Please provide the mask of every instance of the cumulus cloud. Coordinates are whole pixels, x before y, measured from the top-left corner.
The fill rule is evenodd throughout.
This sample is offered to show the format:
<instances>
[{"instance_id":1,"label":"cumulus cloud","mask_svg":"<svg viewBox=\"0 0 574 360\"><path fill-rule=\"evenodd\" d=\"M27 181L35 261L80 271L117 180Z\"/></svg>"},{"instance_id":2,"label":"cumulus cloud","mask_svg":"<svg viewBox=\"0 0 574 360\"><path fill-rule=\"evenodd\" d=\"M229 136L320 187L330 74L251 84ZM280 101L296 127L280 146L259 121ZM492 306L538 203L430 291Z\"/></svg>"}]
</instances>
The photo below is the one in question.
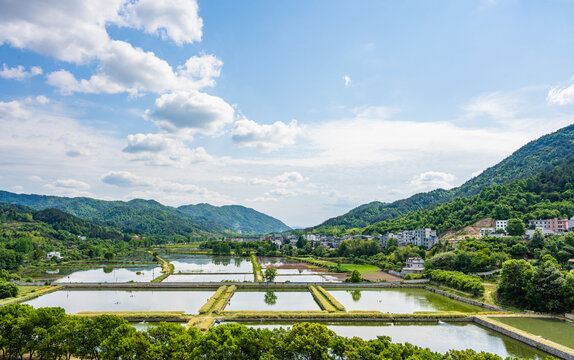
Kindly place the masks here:
<instances>
[{"instance_id":1,"label":"cumulus cloud","mask_svg":"<svg viewBox=\"0 0 574 360\"><path fill-rule=\"evenodd\" d=\"M151 165L183 165L213 160L212 156L208 154L204 148L200 147L193 149L188 148L184 143L176 139L171 138L163 134L133 134L127 136L127 141L128 145L123 149L123 152L130 154L129 159L136 161L144 161Z\"/></svg>"},{"instance_id":2,"label":"cumulus cloud","mask_svg":"<svg viewBox=\"0 0 574 360\"><path fill-rule=\"evenodd\" d=\"M286 172L280 175L270 178L253 178L248 182L252 185L271 185L277 187L292 187L309 180L298 172L293 171L291 172Z\"/></svg>"},{"instance_id":3,"label":"cumulus cloud","mask_svg":"<svg viewBox=\"0 0 574 360\"><path fill-rule=\"evenodd\" d=\"M230 203L228 198L216 192L194 184L185 184L177 182L164 180L165 179L154 177L145 177L137 175L127 171L110 171L99 178L102 182L120 187L138 187L146 189L141 191L135 191L129 194L128 197L134 197L169 201L167 202L181 204L182 202L205 201L209 199L210 203Z\"/></svg>"},{"instance_id":4,"label":"cumulus cloud","mask_svg":"<svg viewBox=\"0 0 574 360\"><path fill-rule=\"evenodd\" d=\"M254 121L246 119L242 119L235 122L232 132L232 138L234 142L240 146L247 147L253 147L258 149L263 152L268 152L279 149L283 147L295 144L296 137L304 130L298 124L296 120L293 120L288 124L278 121L269 125L265 124L261 125Z\"/></svg>"},{"instance_id":5,"label":"cumulus cloud","mask_svg":"<svg viewBox=\"0 0 574 360\"><path fill-rule=\"evenodd\" d=\"M574 103L574 84L567 86L559 87L555 87L549 90L547 97L547 101L552 104L565 105L572 103Z\"/></svg>"},{"instance_id":6,"label":"cumulus cloud","mask_svg":"<svg viewBox=\"0 0 574 360\"><path fill-rule=\"evenodd\" d=\"M4 1L0 18L0 44L6 43L17 48L24 48L68 62L85 63L93 60L109 50L110 38L105 26L113 24L141 29L149 33L159 33L162 37L172 39L177 45L201 40L202 21L198 14L198 6L196 1L176 0L161 2L150 0L129 1L123 0L66 0L51 2L40 0Z\"/></svg>"},{"instance_id":7,"label":"cumulus cloud","mask_svg":"<svg viewBox=\"0 0 574 360\"><path fill-rule=\"evenodd\" d=\"M157 33L163 38L169 38L179 45L201 40L203 21L198 15L198 5L196 1L182 0L161 1L153 0L140 0L135 2L128 2L123 11L123 24L134 28L141 29L151 34Z\"/></svg>"},{"instance_id":8,"label":"cumulus cloud","mask_svg":"<svg viewBox=\"0 0 574 360\"><path fill-rule=\"evenodd\" d=\"M8 79L12 79L22 81L30 78L34 76L41 75L43 72L42 68L37 66L30 67L30 70L26 70L22 65L17 65L19 66L9 68L6 64L3 64L3 68L0 71L0 78Z\"/></svg>"},{"instance_id":9,"label":"cumulus cloud","mask_svg":"<svg viewBox=\"0 0 574 360\"><path fill-rule=\"evenodd\" d=\"M59 179L51 183L43 185L43 188L54 194L58 195L67 196L92 196L87 190L89 190L91 186L87 183L79 180L73 179Z\"/></svg>"},{"instance_id":10,"label":"cumulus cloud","mask_svg":"<svg viewBox=\"0 0 574 360\"><path fill-rule=\"evenodd\" d=\"M448 190L455 186L451 183L457 178L452 174L435 171L428 171L415 176L411 181L410 184L412 186L416 189L421 191L426 190L430 190L440 188Z\"/></svg>"},{"instance_id":11,"label":"cumulus cloud","mask_svg":"<svg viewBox=\"0 0 574 360\"><path fill-rule=\"evenodd\" d=\"M200 88L215 85L215 78L219 77L221 73L221 69L223 65L222 61L213 55L204 55L200 56L194 56L189 58L184 65L178 68L178 73L182 78L191 80L195 87Z\"/></svg>"},{"instance_id":12,"label":"cumulus cloud","mask_svg":"<svg viewBox=\"0 0 574 360\"><path fill-rule=\"evenodd\" d=\"M153 185L150 181L126 171L110 171L104 175L99 179L104 183L121 187L133 187L142 186L144 187Z\"/></svg>"},{"instance_id":13,"label":"cumulus cloud","mask_svg":"<svg viewBox=\"0 0 574 360\"><path fill-rule=\"evenodd\" d=\"M154 121L163 129L170 132L187 132L192 134L196 132L200 132L211 135L215 134L226 125L233 122L235 110L221 98L196 91L178 91L163 95L156 100L154 109L149 114Z\"/></svg>"}]
</instances>

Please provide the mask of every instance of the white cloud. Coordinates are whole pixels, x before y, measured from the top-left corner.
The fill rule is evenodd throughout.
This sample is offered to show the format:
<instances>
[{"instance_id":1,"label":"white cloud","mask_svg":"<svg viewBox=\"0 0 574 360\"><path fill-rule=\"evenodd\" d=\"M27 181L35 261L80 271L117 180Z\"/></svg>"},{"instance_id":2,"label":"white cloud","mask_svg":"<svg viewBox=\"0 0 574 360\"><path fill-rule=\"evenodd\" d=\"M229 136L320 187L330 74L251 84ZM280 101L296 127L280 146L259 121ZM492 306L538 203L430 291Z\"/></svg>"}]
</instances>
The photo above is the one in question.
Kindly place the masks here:
<instances>
[{"instance_id":1,"label":"white cloud","mask_svg":"<svg viewBox=\"0 0 574 360\"><path fill-rule=\"evenodd\" d=\"M90 185L85 182L74 179L59 179L52 184L56 187L64 188L68 188L80 190L86 190L90 189Z\"/></svg>"},{"instance_id":2,"label":"white cloud","mask_svg":"<svg viewBox=\"0 0 574 360\"><path fill-rule=\"evenodd\" d=\"M28 178L30 181L39 182L44 180L39 176L35 175L34 175L33 176L29 176Z\"/></svg>"},{"instance_id":3,"label":"white cloud","mask_svg":"<svg viewBox=\"0 0 574 360\"><path fill-rule=\"evenodd\" d=\"M142 29L151 34L156 33L160 34L164 38L169 38L179 45L201 40L203 21L198 15L198 6L196 0L172 0L168 1L146 0L140 0L135 2L128 2L124 9L124 24L135 28Z\"/></svg>"},{"instance_id":4,"label":"white cloud","mask_svg":"<svg viewBox=\"0 0 574 360\"><path fill-rule=\"evenodd\" d=\"M104 183L121 187L134 187L141 186L145 187L153 185L149 180L143 178L126 171L110 171L104 175L99 179Z\"/></svg>"},{"instance_id":5,"label":"white cloud","mask_svg":"<svg viewBox=\"0 0 574 360\"><path fill-rule=\"evenodd\" d=\"M29 68L31 69L27 71L21 64L15 67L10 68L5 64L3 64L3 68L0 71L0 78L9 79L19 80L20 81L28 79L34 76L41 75L43 72L41 67L35 66Z\"/></svg>"},{"instance_id":6,"label":"white cloud","mask_svg":"<svg viewBox=\"0 0 574 360\"><path fill-rule=\"evenodd\" d=\"M84 63L91 60L105 52L109 42L109 37L105 27L108 23L119 20L118 16L123 0L66 0L51 2L40 0L29 0L25 1L13 1L3 2L0 18L0 43L6 43L17 48L24 48L68 62Z\"/></svg>"},{"instance_id":7,"label":"white cloud","mask_svg":"<svg viewBox=\"0 0 574 360\"><path fill-rule=\"evenodd\" d=\"M158 201L165 201L178 204L196 202L208 202L217 204L230 203L230 199L216 192L194 184L185 184L177 182L169 181L156 177L143 177L127 171L109 171L100 178L101 181L107 184L128 188L133 187L140 187L149 189L147 190L131 192L127 197L131 198L135 197L139 198L154 199Z\"/></svg>"},{"instance_id":8,"label":"white cloud","mask_svg":"<svg viewBox=\"0 0 574 360\"><path fill-rule=\"evenodd\" d=\"M509 94L495 92L493 93L483 94L475 98L468 104L462 107L467 113L467 117L474 117L486 115L498 120L512 118L517 114L520 101L515 97Z\"/></svg>"},{"instance_id":9,"label":"white cloud","mask_svg":"<svg viewBox=\"0 0 574 360\"><path fill-rule=\"evenodd\" d=\"M127 136L128 145L123 150L123 152L130 154L129 159L136 161L144 161L151 165L183 165L214 160L212 156L208 154L204 148L200 147L193 149L188 148L184 143L176 139L171 138L164 134L135 134Z\"/></svg>"},{"instance_id":10,"label":"white cloud","mask_svg":"<svg viewBox=\"0 0 574 360\"><path fill-rule=\"evenodd\" d=\"M240 176L226 176L220 178L220 181L225 184L242 184L247 182L248 181L244 178Z\"/></svg>"},{"instance_id":11,"label":"white cloud","mask_svg":"<svg viewBox=\"0 0 574 360\"><path fill-rule=\"evenodd\" d=\"M95 59L110 50L110 38L105 27L111 24L141 29L149 33L159 33L162 37L172 39L177 45L200 40L202 35L202 20L199 16L197 2L193 0L175 0L165 1L141 0L137 1L115 0L64 0L52 2L41 0L3 2L0 17L0 44L6 43L17 48L24 48L68 62L86 63Z\"/></svg>"},{"instance_id":12,"label":"white cloud","mask_svg":"<svg viewBox=\"0 0 574 360\"><path fill-rule=\"evenodd\" d=\"M451 183L457 178L452 174L435 171L427 171L416 176L411 180L410 185L414 187L418 191L425 191L440 188L447 190L452 188L455 186Z\"/></svg>"},{"instance_id":13,"label":"white cloud","mask_svg":"<svg viewBox=\"0 0 574 360\"><path fill-rule=\"evenodd\" d=\"M547 97L547 101L552 104L565 105L572 103L574 103L574 84L570 85L561 87L555 87L549 90Z\"/></svg>"},{"instance_id":14,"label":"white cloud","mask_svg":"<svg viewBox=\"0 0 574 360\"><path fill-rule=\"evenodd\" d=\"M263 152L268 152L279 149L283 147L295 144L296 137L304 130L299 126L296 120L293 120L288 124L278 121L269 125L265 124L261 125L254 121L246 119L242 119L235 122L232 132L232 138L234 142L240 146L257 148Z\"/></svg>"},{"instance_id":15,"label":"white cloud","mask_svg":"<svg viewBox=\"0 0 574 360\"><path fill-rule=\"evenodd\" d=\"M292 187L309 180L298 172L293 171L291 172L286 172L280 175L270 178L253 178L248 182L252 185L269 185L277 187Z\"/></svg>"},{"instance_id":16,"label":"white cloud","mask_svg":"<svg viewBox=\"0 0 574 360\"><path fill-rule=\"evenodd\" d=\"M351 82L351 79L348 75L344 75L343 78L345 87L346 87L350 86Z\"/></svg>"},{"instance_id":17,"label":"white cloud","mask_svg":"<svg viewBox=\"0 0 574 360\"><path fill-rule=\"evenodd\" d=\"M260 203L273 202L277 202L278 200L277 198L267 197L259 196L261 197L249 198L244 200L251 203Z\"/></svg>"},{"instance_id":18,"label":"white cloud","mask_svg":"<svg viewBox=\"0 0 574 360\"><path fill-rule=\"evenodd\" d=\"M213 55L203 55L201 56L194 56L189 58L183 66L178 68L178 75L184 79L188 79L193 82L196 88L201 88L215 85L215 78L219 78L223 62Z\"/></svg>"},{"instance_id":19,"label":"white cloud","mask_svg":"<svg viewBox=\"0 0 574 360\"><path fill-rule=\"evenodd\" d=\"M180 132L193 134L199 132L211 135L215 134L227 124L233 122L235 110L221 98L203 93L198 91L177 91L172 93L162 95L155 102L155 108L150 114L152 119L162 128L170 132Z\"/></svg>"}]
</instances>

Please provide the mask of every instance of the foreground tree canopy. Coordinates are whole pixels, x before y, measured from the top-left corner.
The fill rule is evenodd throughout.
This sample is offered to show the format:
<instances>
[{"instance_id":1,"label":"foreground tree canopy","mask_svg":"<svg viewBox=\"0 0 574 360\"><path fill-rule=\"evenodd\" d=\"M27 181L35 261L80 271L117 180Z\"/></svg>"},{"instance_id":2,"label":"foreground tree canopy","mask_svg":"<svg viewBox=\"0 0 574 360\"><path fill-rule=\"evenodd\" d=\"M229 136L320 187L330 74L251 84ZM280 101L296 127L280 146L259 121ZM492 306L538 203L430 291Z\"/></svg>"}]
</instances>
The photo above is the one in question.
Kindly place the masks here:
<instances>
[{"instance_id":1,"label":"foreground tree canopy","mask_svg":"<svg viewBox=\"0 0 574 360\"><path fill-rule=\"evenodd\" d=\"M81 359L137 359L141 360L190 359L364 359L369 359L482 360L498 360L500 356L470 350L460 351L451 350L446 354L441 354L409 344L394 344L389 337L379 337L375 340L366 341L359 338L346 338L338 336L323 325L314 323L296 323L289 331L283 328L272 330L251 328L238 324L226 324L214 327L204 334L195 328L186 329L178 324L162 323L143 332L138 331L121 318L110 315L102 315L92 319L84 317L66 315L62 308L47 308L35 309L28 305L14 304L0 309L0 348L5 359L21 358L25 354L29 354L31 359L69 359L73 357Z\"/></svg>"}]
</instances>

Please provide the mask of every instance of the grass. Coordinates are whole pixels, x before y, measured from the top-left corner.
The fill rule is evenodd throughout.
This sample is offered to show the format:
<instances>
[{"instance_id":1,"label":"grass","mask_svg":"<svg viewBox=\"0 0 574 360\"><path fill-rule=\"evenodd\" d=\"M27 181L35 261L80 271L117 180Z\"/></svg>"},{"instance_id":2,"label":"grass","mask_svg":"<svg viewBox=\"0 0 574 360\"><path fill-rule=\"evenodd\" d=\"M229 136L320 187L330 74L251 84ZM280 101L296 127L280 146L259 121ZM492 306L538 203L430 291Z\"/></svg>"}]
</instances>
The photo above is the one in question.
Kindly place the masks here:
<instances>
[{"instance_id":1,"label":"grass","mask_svg":"<svg viewBox=\"0 0 574 360\"><path fill-rule=\"evenodd\" d=\"M335 320L344 319L348 320L357 319L365 320L369 319L391 321L400 319L402 322L406 319L420 320L422 319L435 320L444 319L467 318L468 314L457 312L425 312L410 314L396 314L384 313L376 311L355 311L343 312L313 311L245 311L231 312L223 311L221 314L224 320L243 320L247 319L268 320L294 320L298 319L323 320Z\"/></svg>"},{"instance_id":2,"label":"grass","mask_svg":"<svg viewBox=\"0 0 574 360\"><path fill-rule=\"evenodd\" d=\"M251 254L251 261L253 265L254 281L257 282L263 282L263 276L261 266L259 263L255 254Z\"/></svg>"},{"instance_id":3,"label":"grass","mask_svg":"<svg viewBox=\"0 0 574 360\"><path fill-rule=\"evenodd\" d=\"M156 257L162 262L162 273L164 273L151 281L152 282L160 282L162 281L174 272L174 265L170 263L166 260L159 256Z\"/></svg>"},{"instance_id":4,"label":"grass","mask_svg":"<svg viewBox=\"0 0 574 360\"><path fill-rule=\"evenodd\" d=\"M227 304L229 300L234 293L236 289L236 285L232 285L228 287L227 288L224 294L222 295L212 308L211 311L216 313L219 314L224 308Z\"/></svg>"},{"instance_id":5,"label":"grass","mask_svg":"<svg viewBox=\"0 0 574 360\"><path fill-rule=\"evenodd\" d=\"M341 304L328 292L321 286L317 286L317 290L321 292L324 297L328 300L337 311L346 311L345 307Z\"/></svg>"},{"instance_id":6,"label":"grass","mask_svg":"<svg viewBox=\"0 0 574 360\"><path fill-rule=\"evenodd\" d=\"M0 300L0 307L3 306L9 305L14 303L18 303L28 301L40 296L51 292L56 291L62 288L61 286L21 286L26 289L26 292L20 294L16 297L8 298Z\"/></svg>"},{"instance_id":7,"label":"grass","mask_svg":"<svg viewBox=\"0 0 574 360\"><path fill-rule=\"evenodd\" d=\"M313 286L309 286L309 289L312 295L315 300L319 305L321 309L327 311L331 313L336 311L335 307L330 303L328 299L324 296L322 292L317 289L317 287Z\"/></svg>"},{"instance_id":8,"label":"grass","mask_svg":"<svg viewBox=\"0 0 574 360\"><path fill-rule=\"evenodd\" d=\"M199 329L200 331L205 332L212 326L215 320L213 317L209 316L196 316L191 319L186 325L186 329L190 328L191 327L195 327Z\"/></svg>"},{"instance_id":9,"label":"grass","mask_svg":"<svg viewBox=\"0 0 574 360\"><path fill-rule=\"evenodd\" d=\"M74 315L77 316L94 317L102 315L113 315L132 320L137 321L145 320L160 321L169 319L172 320L185 320L189 319L189 315L185 315L184 311L122 311L118 312L110 311L83 311L85 312L80 312Z\"/></svg>"},{"instance_id":10,"label":"grass","mask_svg":"<svg viewBox=\"0 0 574 360\"><path fill-rule=\"evenodd\" d=\"M208 300L199 310L199 314L206 314L212 311L216 303L225 293L227 289L227 286L222 286L218 288L218 289Z\"/></svg>"}]
</instances>

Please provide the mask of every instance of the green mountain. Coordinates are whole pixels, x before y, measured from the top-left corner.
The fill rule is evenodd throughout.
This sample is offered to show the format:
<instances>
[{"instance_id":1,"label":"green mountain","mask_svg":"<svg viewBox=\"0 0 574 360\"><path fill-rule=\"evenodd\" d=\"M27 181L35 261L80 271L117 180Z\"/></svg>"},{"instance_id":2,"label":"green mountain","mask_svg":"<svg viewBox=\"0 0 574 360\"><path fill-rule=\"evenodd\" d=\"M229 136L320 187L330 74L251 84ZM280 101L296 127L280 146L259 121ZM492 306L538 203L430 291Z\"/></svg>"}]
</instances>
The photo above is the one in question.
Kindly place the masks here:
<instances>
[{"instance_id":1,"label":"green mountain","mask_svg":"<svg viewBox=\"0 0 574 360\"><path fill-rule=\"evenodd\" d=\"M328 232L334 229L342 230L352 228L362 228L375 223L396 217L434 205L446 202L459 197L469 197L477 194L484 188L488 186L508 183L514 180L526 178L553 167L574 156L574 125L569 126L530 142L496 165L487 169L477 176L471 179L459 187L448 190L439 189L429 192L416 194L408 198L389 203L374 202L362 205L341 216L329 219L319 225L307 230L314 230L318 232Z\"/></svg>"},{"instance_id":2,"label":"green mountain","mask_svg":"<svg viewBox=\"0 0 574 360\"><path fill-rule=\"evenodd\" d=\"M536 175L523 179L516 180L508 184L487 186L476 195L469 198L459 197L447 202L433 207L411 212L401 216L375 223L363 229L364 233L372 234L377 233L381 234L403 230L424 227L434 228L440 233L450 230L457 230L486 218L504 219L517 218L525 222L530 219L569 218L574 217L574 157L551 169L544 170Z\"/></svg>"},{"instance_id":3,"label":"green mountain","mask_svg":"<svg viewBox=\"0 0 574 360\"><path fill-rule=\"evenodd\" d=\"M249 233L259 233L280 232L290 230L287 226L278 220L251 209L240 207L213 207L211 211L206 210L200 211L190 210L186 211L165 205L153 200L134 199L126 202L122 201L107 201L83 197L72 198L30 194L17 194L4 191L0 191L0 202L24 205L40 210L51 208L55 208L75 216L101 224L113 227L127 233L160 236L192 237L218 235L232 235L238 232ZM207 209L211 205L203 204L199 209Z\"/></svg>"},{"instance_id":4,"label":"green mountain","mask_svg":"<svg viewBox=\"0 0 574 360\"><path fill-rule=\"evenodd\" d=\"M282 232L292 230L282 222L274 218L249 208L237 205L228 205L219 207L204 203L202 204L181 206L177 209L192 216L201 217L213 221L237 232L244 233L261 233Z\"/></svg>"}]
</instances>

